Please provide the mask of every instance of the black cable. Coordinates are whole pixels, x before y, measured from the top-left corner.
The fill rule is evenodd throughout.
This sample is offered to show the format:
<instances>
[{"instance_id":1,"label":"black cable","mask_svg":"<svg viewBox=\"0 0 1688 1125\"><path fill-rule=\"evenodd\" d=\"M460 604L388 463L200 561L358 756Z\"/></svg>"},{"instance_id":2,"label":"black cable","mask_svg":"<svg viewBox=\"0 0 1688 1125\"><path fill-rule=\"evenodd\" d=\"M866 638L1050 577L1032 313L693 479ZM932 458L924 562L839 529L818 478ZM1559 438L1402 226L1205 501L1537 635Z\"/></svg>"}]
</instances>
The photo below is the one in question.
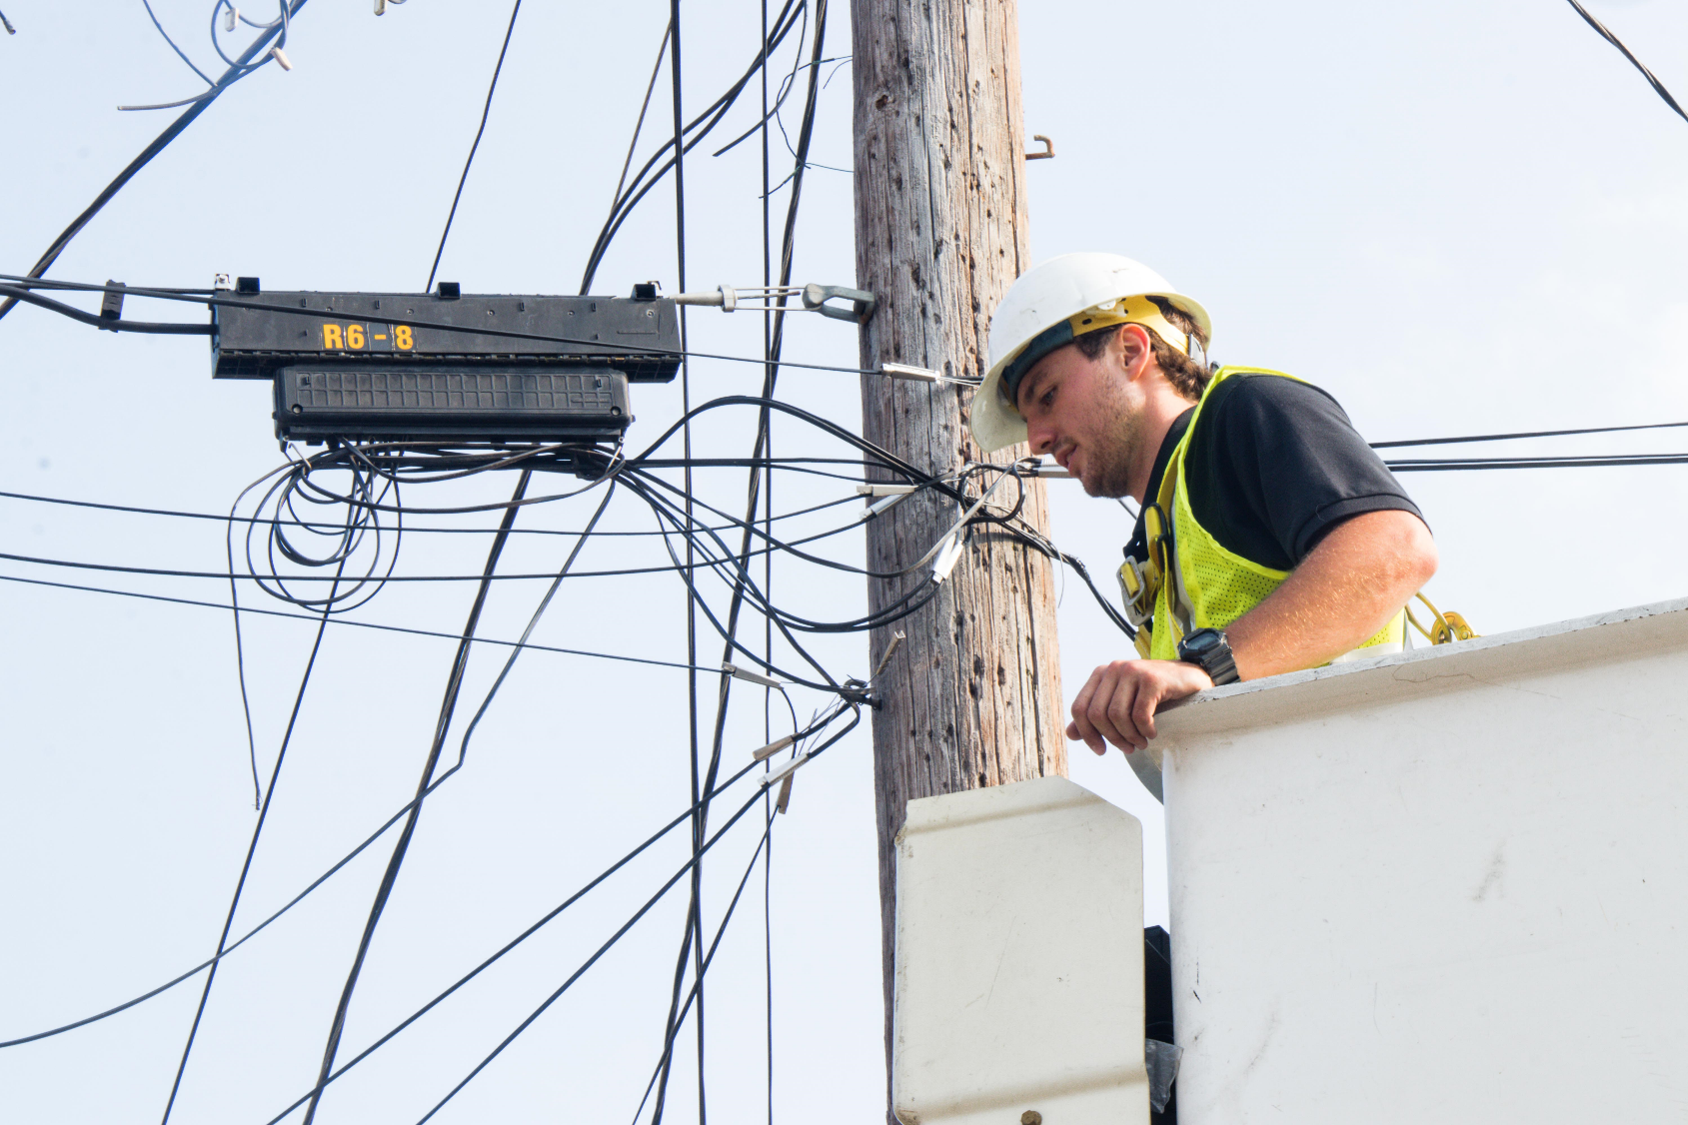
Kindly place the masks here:
<instances>
[{"instance_id":1,"label":"black cable","mask_svg":"<svg viewBox=\"0 0 1688 1125\"><path fill-rule=\"evenodd\" d=\"M30 271L29 278L38 279L50 268L70 242L139 171L166 147L234 82L244 75L243 66L263 52L278 29L267 29L242 54L236 64L222 75L202 99L195 102L138 155L53 242ZM9 292L0 306L0 319L4 317L21 298ZM284 10L289 16L296 15L307 0L294 0Z\"/></svg>"},{"instance_id":2,"label":"black cable","mask_svg":"<svg viewBox=\"0 0 1688 1125\"><path fill-rule=\"evenodd\" d=\"M691 859L673 876L583 964L552 993L429 1111L416 1124L423 1125L437 1113L536 1020L623 936L694 866L701 853ZM752 797L731 816L721 829L711 836L703 848L705 852L755 806L759 795ZM860 720L857 710L851 724L810 754L811 758L849 733Z\"/></svg>"},{"instance_id":3,"label":"black cable","mask_svg":"<svg viewBox=\"0 0 1688 1125\"><path fill-rule=\"evenodd\" d=\"M487 123L493 98L521 4L521 0L515 0L511 16L486 97L482 116L463 169L428 277L425 291L431 291L441 258L469 172Z\"/></svg>"},{"instance_id":4,"label":"black cable","mask_svg":"<svg viewBox=\"0 0 1688 1125\"><path fill-rule=\"evenodd\" d=\"M142 507L0 490L0 498L122 513L241 524L260 523L268 525L278 521L237 515L193 512L183 510ZM770 517L775 521L787 520L860 501L859 496L846 496ZM497 527L420 527L411 525L406 534L497 534ZM582 534L579 530L535 528L511 528L510 535L561 536L574 537ZM592 533L600 537L623 538L649 538L663 533L649 530L598 530ZM339 528L339 523L300 521L279 521L284 526L323 529ZM710 530L720 531L733 530L735 523ZM417 509L407 507L406 511L413 512Z\"/></svg>"},{"instance_id":5,"label":"black cable","mask_svg":"<svg viewBox=\"0 0 1688 1125\"><path fill-rule=\"evenodd\" d=\"M691 942L694 959L694 987L698 1011L697 1027L700 1123L706 1115L704 1047L704 1013L701 905L701 864L693 872L690 928L677 965L660 1072L660 1085L651 1123L661 1121L672 1054L671 1043L684 1013L677 1010L687 944ZM762 475L754 468L748 473L746 515L741 524L743 532L725 630L723 662L729 662L738 645L737 630L747 591L748 567ZM772 319L771 336L765 312L764 355L767 361L761 398L771 401L777 384L777 360L783 348L785 301L781 299ZM720 681L710 758L701 788L710 790L720 765L732 679L724 675ZM789 286L793 249L793 235L800 199L800 179L789 204L781 262L780 287ZM771 437L771 413L765 405L758 411L758 424L750 459L759 460ZM692 574L692 548L696 528L688 469L685 510L688 574ZM816 93L815 83L811 80L801 143L805 151L813 128ZM819 0L813 43L816 57L821 53L825 30L826 0ZM769 269L768 202L764 191L764 274ZM765 104L767 35L761 35L762 57L757 65L763 76L763 99ZM694 844L701 838L708 810L701 809L694 830ZM695 598L688 602L688 623L695 629ZM764 181L767 177L766 149L764 145ZM771 661L771 651L764 653L763 661ZM803 160L799 156L797 172L800 176Z\"/></svg>"},{"instance_id":6,"label":"black cable","mask_svg":"<svg viewBox=\"0 0 1688 1125\"><path fill-rule=\"evenodd\" d=\"M762 278L764 287L772 286L771 257L771 157L768 125L769 111L767 58L768 18L768 0L760 0L762 63L760 70L761 94L760 145L761 152ZM774 1057L772 993L773 989L771 905L771 879L772 847L771 835L764 834L763 871L764 975L766 1011L766 1067L768 1110L768 1125L773 1125L773 1087ZM769 364L765 369L764 384L768 389L767 397L773 397L773 313L763 311L764 355ZM773 520L772 472L764 469L764 529L771 537ZM773 623L764 617L764 662L771 662L773 655ZM764 738L772 742L771 697L764 692ZM772 597L772 557L771 552L764 557L764 587ZM772 819L772 795L764 784L763 793L764 817ZM771 414L765 424L768 434L766 452L772 457ZM765 772L771 772L771 761L764 761Z\"/></svg>"},{"instance_id":7,"label":"black cable","mask_svg":"<svg viewBox=\"0 0 1688 1125\"><path fill-rule=\"evenodd\" d=\"M588 522L586 530L577 540L558 572L555 579L539 603L530 620L467 727L460 748L460 759L466 755L468 744L484 715L527 645L529 639L591 535L593 528L606 510L614 494L615 481L607 486L603 499Z\"/></svg>"},{"instance_id":8,"label":"black cable","mask_svg":"<svg viewBox=\"0 0 1688 1125\"><path fill-rule=\"evenodd\" d=\"M1417 459L1384 461L1387 467L1397 472L1508 470L1555 468L1631 467L1688 464L1688 454L1647 454L1606 456L1443 459Z\"/></svg>"},{"instance_id":9,"label":"black cable","mask_svg":"<svg viewBox=\"0 0 1688 1125\"><path fill-rule=\"evenodd\" d=\"M690 139L677 146L675 138L667 141L642 166L625 192L619 195L595 241L584 270L580 290L583 294L588 291L605 254L623 224L642 200L676 164L676 156L662 157L672 149L682 154L698 145L725 116L760 65L765 52L759 52L756 59L742 76L689 124L681 125L680 136L690 135ZM804 10L803 0L787 0L770 34L764 41L766 46L777 47L796 25L796 15Z\"/></svg>"},{"instance_id":10,"label":"black cable","mask_svg":"<svg viewBox=\"0 0 1688 1125\"><path fill-rule=\"evenodd\" d=\"M1556 430L1470 435L1465 436L1377 442L1370 443L1371 448L1376 449L1451 444L1479 443L1548 437L1569 436L1688 427L1688 422L1673 422Z\"/></svg>"},{"instance_id":11,"label":"black cable","mask_svg":"<svg viewBox=\"0 0 1688 1125\"><path fill-rule=\"evenodd\" d=\"M336 1055L350 1003L375 930L404 861L423 805L419 799L411 808L377 891L330 1029L317 1084L310 1097L303 1125L312 1123ZM474 634L490 588L490 580L508 537L504 534L494 538L484 569L485 579L478 588L465 625L463 638L450 672L435 731L417 789L419 798L427 793L450 726L471 650L470 639ZM524 470L518 479L512 499L521 499L531 478L531 472ZM506 510L501 526L506 528L514 523L518 509L513 506Z\"/></svg>"},{"instance_id":12,"label":"black cable","mask_svg":"<svg viewBox=\"0 0 1688 1125\"><path fill-rule=\"evenodd\" d=\"M254 310L301 316L318 315L292 307L251 300L205 295L195 296L184 290L124 286L123 290L127 296L203 304L210 306L233 306ZM593 357L605 362L625 357L690 358L763 365L764 358L684 350L679 352L656 346L647 346L618 341L617 346L625 355ZM601 348L602 342L583 338L478 326L475 334L536 342L572 344ZM83 283L74 284L44 280L24 275L0 274L0 281L27 282L16 286L20 289L49 289L88 292L114 291L117 287ZM372 313L359 314L365 322L451 332L462 332L462 326ZM871 369L785 360L781 366L835 373L862 375L883 374L877 369ZM180 326L183 334L208 334L210 329L187 331L195 326ZM99 320L98 327L129 322Z\"/></svg>"},{"instance_id":13,"label":"black cable","mask_svg":"<svg viewBox=\"0 0 1688 1125\"><path fill-rule=\"evenodd\" d=\"M698 805L706 788L700 782L698 673L687 672L690 783L693 802L691 887L686 931L677 960L673 1000L677 1002L689 946L695 946L701 964L702 923L701 914L703 838L706 810ZM669 38L674 160L676 261L679 292L687 288L684 158L686 152L682 78L682 30L680 0L670 0ZM692 430L689 420L682 427L684 506L688 526L692 520L694 496L692 473ZM704 1011L701 995L698 1004L697 1036L700 1125L706 1109L703 1087L704 1063ZM688 596L686 604L687 664L697 664L696 601ZM682 359L680 371L682 411L689 415L691 406L689 361ZM687 346L686 306L676 306L681 348ZM666 1069L652 1125L661 1121L667 1073ZM688 538L685 557L688 570L695 564L694 544ZM668 1027L671 1034L675 1029L674 1008L671 1004Z\"/></svg>"},{"instance_id":14,"label":"black cable","mask_svg":"<svg viewBox=\"0 0 1688 1125\"><path fill-rule=\"evenodd\" d=\"M333 575L286 575L274 573L244 573L144 567L110 563L94 563L0 552L0 560L63 568L163 577L205 579L223 581L233 578L245 581L334 582ZM574 577L585 578L611 578L663 573L686 568L686 563L676 560L673 564L581 571ZM480 582L484 576L472 574L458 575L395 575L381 580L394 583L427 582ZM548 572L492 575L489 581L510 582L549 580L554 576ZM293 604L319 604L314 601L284 597L278 599ZM341 607L336 603L335 612L343 612L356 606ZM712 560L698 565L715 566L720 560Z\"/></svg>"},{"instance_id":15,"label":"black cable","mask_svg":"<svg viewBox=\"0 0 1688 1125\"><path fill-rule=\"evenodd\" d=\"M1676 114L1688 121L1688 115L1669 92L1649 69L1609 30L1597 19L1577 0L1567 0L1584 20L1607 41L1619 50L1646 79L1655 91Z\"/></svg>"},{"instance_id":16,"label":"black cable","mask_svg":"<svg viewBox=\"0 0 1688 1125\"><path fill-rule=\"evenodd\" d=\"M0 283L0 294L8 298L0 307L0 317L13 304L21 301L44 308L84 324L108 330L152 334L209 336L214 330L210 324L164 322L138 322L96 315L39 295L23 287Z\"/></svg>"},{"instance_id":17,"label":"black cable","mask_svg":"<svg viewBox=\"0 0 1688 1125\"><path fill-rule=\"evenodd\" d=\"M249 492L277 471L273 470L251 483L239 494L231 505L225 529L225 549L230 578L230 602L237 661L237 681L241 699L244 719L249 745L249 758L254 790L255 809L261 802L261 788L257 768L255 734L252 720L244 659L244 647L241 626L237 584L234 578L233 531L236 511L241 501Z\"/></svg>"},{"instance_id":18,"label":"black cable","mask_svg":"<svg viewBox=\"0 0 1688 1125\"><path fill-rule=\"evenodd\" d=\"M49 588L104 594L172 604L206 608L226 612L234 608L230 604L67 583L61 583L0 574L0 580ZM677 662L594 651L518 642L477 636L470 639L472 643L500 646L520 646L534 651L602 659L658 667L686 670L688 665ZM333 617L329 623L387 632L457 641L464 639L459 634ZM242 614L268 616L300 621L316 621L318 616L249 607L239 607ZM715 672L716 668L693 666L698 671Z\"/></svg>"},{"instance_id":19,"label":"black cable","mask_svg":"<svg viewBox=\"0 0 1688 1125\"><path fill-rule=\"evenodd\" d=\"M18 1046L59 1035L121 1013L166 991L217 964L280 918L360 855L422 800L440 787L463 766L467 742L466 738L458 762L431 785L427 794L414 798L396 811L371 834L282 906L213 957L145 993L103 1011L58 1027L0 1042L0 1049ZM692 815L692 809L687 809L583 888L558 908L506 946L416 1015L421 1015L548 921L568 905L602 882ZM805 738L821 729L836 717L836 713L813 723L806 729L793 729L793 739ZM754 761L724 782L713 796L725 791L755 768ZM308 1098L308 1093L288 1108L289 1113ZM414 1021L415 1015L393 1033Z\"/></svg>"},{"instance_id":20,"label":"black cable","mask_svg":"<svg viewBox=\"0 0 1688 1125\"><path fill-rule=\"evenodd\" d=\"M689 820L695 810L695 806L681 812L625 855L577 890L421 1007L375 1040L356 1056L341 1065L329 1076L327 1084L331 1084L429 1012L639 856L674 829ZM800 740L825 728L846 710L841 705L793 735ZM718 796L756 769L759 763L752 761L726 780L710 797ZM859 712L852 711L856 717L845 729L809 753L812 759L852 731L859 721ZM312 1097L307 1091L265 1124L276 1125ZM671 886L690 869L691 862L689 858L666 886ZM730 822L716 833L716 840L731 827ZM757 799L754 795L746 804L747 809Z\"/></svg>"},{"instance_id":21,"label":"black cable","mask_svg":"<svg viewBox=\"0 0 1688 1125\"><path fill-rule=\"evenodd\" d=\"M764 832L716 930L707 954L702 960L702 972L706 973L711 964L750 877L754 871L758 860L763 857L770 842L774 816L766 812ZM633 1118L636 1125L652 1090L671 1057L674 1037L671 1033L665 1040L661 1055ZM679 1011L676 1029L682 1025L694 1001L701 998L701 974L693 983ZM766 786L762 792L766 801Z\"/></svg>"},{"instance_id":22,"label":"black cable","mask_svg":"<svg viewBox=\"0 0 1688 1125\"><path fill-rule=\"evenodd\" d=\"M143 5L149 17L160 34L171 48L186 65L209 86L215 86L214 81L198 68L176 43L164 28L151 7L150 0L143 0Z\"/></svg>"},{"instance_id":23,"label":"black cable","mask_svg":"<svg viewBox=\"0 0 1688 1125\"><path fill-rule=\"evenodd\" d=\"M219 940L216 955L212 960L188 1035L162 1118L163 1125L167 1124L177 1096L215 978L217 966L226 948L228 937L275 792L281 771L328 620L328 614L325 610L308 658L272 772L270 783L264 797Z\"/></svg>"},{"instance_id":24,"label":"black cable","mask_svg":"<svg viewBox=\"0 0 1688 1125\"><path fill-rule=\"evenodd\" d=\"M612 194L612 210L619 203L631 163L650 103L663 60L667 52L672 26L671 22L666 24L641 107L629 144L623 167L615 190ZM583 288L582 295L586 294Z\"/></svg>"}]
</instances>

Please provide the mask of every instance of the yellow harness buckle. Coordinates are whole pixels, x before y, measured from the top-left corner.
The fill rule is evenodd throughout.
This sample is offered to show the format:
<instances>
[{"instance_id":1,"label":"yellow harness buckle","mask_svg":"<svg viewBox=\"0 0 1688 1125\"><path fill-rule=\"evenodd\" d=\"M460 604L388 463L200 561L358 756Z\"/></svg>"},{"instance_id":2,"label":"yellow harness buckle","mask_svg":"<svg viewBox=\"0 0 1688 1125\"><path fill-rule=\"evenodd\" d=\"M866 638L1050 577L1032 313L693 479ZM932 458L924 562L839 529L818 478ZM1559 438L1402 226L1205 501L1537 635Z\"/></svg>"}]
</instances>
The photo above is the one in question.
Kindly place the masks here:
<instances>
[{"instance_id":1,"label":"yellow harness buckle","mask_svg":"<svg viewBox=\"0 0 1688 1125\"><path fill-rule=\"evenodd\" d=\"M1125 615L1134 628L1140 628L1153 614L1156 586L1152 580L1152 576L1138 560L1128 556L1118 570L1118 576Z\"/></svg>"}]
</instances>

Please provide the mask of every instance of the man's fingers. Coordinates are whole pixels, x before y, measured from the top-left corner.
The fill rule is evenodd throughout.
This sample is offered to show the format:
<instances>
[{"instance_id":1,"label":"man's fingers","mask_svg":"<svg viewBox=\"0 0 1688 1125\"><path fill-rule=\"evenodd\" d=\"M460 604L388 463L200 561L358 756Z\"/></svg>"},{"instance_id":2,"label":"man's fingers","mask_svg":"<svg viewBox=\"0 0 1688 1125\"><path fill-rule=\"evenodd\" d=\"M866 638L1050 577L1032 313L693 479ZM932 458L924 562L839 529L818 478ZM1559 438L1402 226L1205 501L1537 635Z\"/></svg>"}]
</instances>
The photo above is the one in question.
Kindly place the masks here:
<instances>
[{"instance_id":1,"label":"man's fingers","mask_svg":"<svg viewBox=\"0 0 1688 1125\"><path fill-rule=\"evenodd\" d=\"M1154 717L1156 708L1165 694L1164 686L1157 684L1152 687L1145 685L1140 687L1135 696L1129 719L1133 728L1142 737L1144 746L1157 735Z\"/></svg>"},{"instance_id":2,"label":"man's fingers","mask_svg":"<svg viewBox=\"0 0 1688 1125\"><path fill-rule=\"evenodd\" d=\"M1141 698L1152 695L1152 690L1141 675L1133 675L1122 683L1111 699L1110 716L1111 723L1119 735L1114 743L1129 751L1145 748L1148 739L1141 734L1134 720Z\"/></svg>"},{"instance_id":3,"label":"man's fingers","mask_svg":"<svg viewBox=\"0 0 1688 1125\"><path fill-rule=\"evenodd\" d=\"M1109 669L1110 674L1103 677L1091 699L1086 714L1092 725L1107 741L1123 748L1136 745L1131 736L1120 728L1121 708L1128 708L1136 686L1131 677L1119 674L1119 669Z\"/></svg>"},{"instance_id":4,"label":"man's fingers","mask_svg":"<svg viewBox=\"0 0 1688 1125\"><path fill-rule=\"evenodd\" d=\"M1087 714L1090 703L1100 682L1104 669L1097 668L1073 701L1071 712L1074 720L1068 729L1068 738L1073 739L1082 739L1093 752L1099 755L1105 754L1106 746L1101 735L1089 721Z\"/></svg>"},{"instance_id":5,"label":"man's fingers","mask_svg":"<svg viewBox=\"0 0 1688 1125\"><path fill-rule=\"evenodd\" d=\"M1106 750L1105 744L1100 738L1096 738L1093 742L1083 737L1076 722L1068 723L1064 734L1070 741L1077 741L1084 739L1089 749L1099 756L1105 754Z\"/></svg>"}]
</instances>

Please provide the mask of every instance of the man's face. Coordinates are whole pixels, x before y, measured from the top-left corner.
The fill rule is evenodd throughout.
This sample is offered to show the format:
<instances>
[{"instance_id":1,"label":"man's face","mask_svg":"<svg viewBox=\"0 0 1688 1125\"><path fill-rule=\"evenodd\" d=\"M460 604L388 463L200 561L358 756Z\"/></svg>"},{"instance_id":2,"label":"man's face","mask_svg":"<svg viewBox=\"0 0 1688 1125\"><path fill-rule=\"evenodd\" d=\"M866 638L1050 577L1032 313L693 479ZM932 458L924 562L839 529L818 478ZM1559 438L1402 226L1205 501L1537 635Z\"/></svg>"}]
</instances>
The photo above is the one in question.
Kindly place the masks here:
<instances>
[{"instance_id":1,"label":"man's face","mask_svg":"<svg viewBox=\"0 0 1688 1125\"><path fill-rule=\"evenodd\" d=\"M1030 446L1034 454L1050 454L1079 481L1090 496L1122 497L1129 494L1128 481L1132 453L1140 441L1144 418L1114 344L1095 360L1088 359L1076 346L1068 345L1050 354L1032 368L1020 385L1017 407L1027 423Z\"/></svg>"}]
</instances>

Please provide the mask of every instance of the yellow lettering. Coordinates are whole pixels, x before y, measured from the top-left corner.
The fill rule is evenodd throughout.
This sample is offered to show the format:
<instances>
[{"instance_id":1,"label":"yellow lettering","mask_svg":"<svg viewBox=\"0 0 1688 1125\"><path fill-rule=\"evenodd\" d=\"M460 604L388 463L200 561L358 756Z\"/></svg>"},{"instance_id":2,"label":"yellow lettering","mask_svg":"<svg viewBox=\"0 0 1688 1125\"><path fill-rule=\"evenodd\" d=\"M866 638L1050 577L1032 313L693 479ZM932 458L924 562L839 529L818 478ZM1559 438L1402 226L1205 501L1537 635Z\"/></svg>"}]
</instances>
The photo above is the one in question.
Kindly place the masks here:
<instances>
[{"instance_id":1,"label":"yellow lettering","mask_svg":"<svg viewBox=\"0 0 1688 1125\"><path fill-rule=\"evenodd\" d=\"M338 350L343 348L341 327L336 324L324 324L322 328L323 334L323 349L328 350Z\"/></svg>"},{"instance_id":2,"label":"yellow lettering","mask_svg":"<svg viewBox=\"0 0 1688 1125\"><path fill-rule=\"evenodd\" d=\"M413 337L412 328L407 325L398 325L394 327L395 347L401 350L411 350L413 346Z\"/></svg>"},{"instance_id":3,"label":"yellow lettering","mask_svg":"<svg viewBox=\"0 0 1688 1125\"><path fill-rule=\"evenodd\" d=\"M365 337L363 325L351 324L346 327L345 333L346 339L346 346L350 349L362 349L365 345Z\"/></svg>"}]
</instances>

